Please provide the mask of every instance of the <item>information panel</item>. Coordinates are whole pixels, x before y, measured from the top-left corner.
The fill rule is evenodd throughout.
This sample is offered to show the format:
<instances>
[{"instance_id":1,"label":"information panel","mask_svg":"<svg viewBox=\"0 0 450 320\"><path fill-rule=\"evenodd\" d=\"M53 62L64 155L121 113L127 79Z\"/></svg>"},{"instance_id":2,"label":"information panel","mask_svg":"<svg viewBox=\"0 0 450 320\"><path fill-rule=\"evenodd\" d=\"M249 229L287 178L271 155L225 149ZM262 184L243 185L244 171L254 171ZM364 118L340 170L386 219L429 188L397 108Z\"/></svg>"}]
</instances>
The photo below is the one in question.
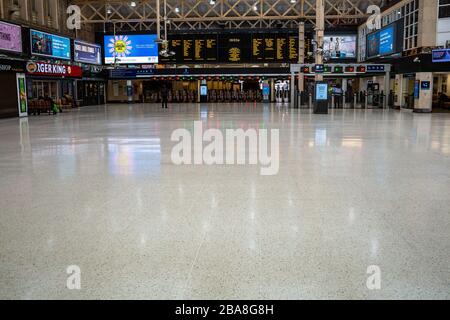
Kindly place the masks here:
<instances>
[{"instance_id":1,"label":"information panel","mask_svg":"<svg viewBox=\"0 0 450 320\"><path fill-rule=\"evenodd\" d=\"M289 62L297 63L299 56L299 41L297 35L286 33L277 34L273 33L257 33L251 34L237 33L235 34L203 34L173 35L169 36L169 50L176 54L171 57L160 57L160 61L165 62L181 63L204 62L242 63ZM305 57L311 49L310 46L312 39L308 36L305 40Z\"/></svg>"},{"instance_id":2,"label":"information panel","mask_svg":"<svg viewBox=\"0 0 450 320\"><path fill-rule=\"evenodd\" d=\"M207 36L205 42L206 48L205 53L206 51L206 58L205 56L206 61L213 61L213 62L218 60L217 56L218 54L217 37L215 37Z\"/></svg>"}]
</instances>

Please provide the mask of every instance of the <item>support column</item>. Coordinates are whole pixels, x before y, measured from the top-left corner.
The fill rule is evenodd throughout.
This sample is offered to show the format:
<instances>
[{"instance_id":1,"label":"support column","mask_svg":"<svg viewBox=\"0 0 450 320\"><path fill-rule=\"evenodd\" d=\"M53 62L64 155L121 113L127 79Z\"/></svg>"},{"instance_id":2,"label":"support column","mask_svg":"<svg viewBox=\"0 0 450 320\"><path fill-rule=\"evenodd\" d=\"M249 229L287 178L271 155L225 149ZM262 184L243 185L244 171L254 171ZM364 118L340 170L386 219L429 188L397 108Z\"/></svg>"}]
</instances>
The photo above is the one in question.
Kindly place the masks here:
<instances>
[{"instance_id":1,"label":"support column","mask_svg":"<svg viewBox=\"0 0 450 320\"><path fill-rule=\"evenodd\" d=\"M403 97L403 75L401 74L397 74L395 77L395 85L394 92L395 96L394 101L394 107L397 109L401 109L402 105Z\"/></svg>"},{"instance_id":2,"label":"support column","mask_svg":"<svg viewBox=\"0 0 450 320\"><path fill-rule=\"evenodd\" d=\"M391 89L390 86L390 79L391 75L390 72L386 72L385 76L384 91L385 96L384 99L384 108L389 108L389 98Z\"/></svg>"},{"instance_id":3,"label":"support column","mask_svg":"<svg viewBox=\"0 0 450 320\"><path fill-rule=\"evenodd\" d=\"M416 73L416 80L420 81L421 85L420 93L419 95L419 99L415 99L414 112L419 113L432 113L433 87L433 73L429 72L422 72L420 73ZM423 84L427 84L427 88L424 88Z\"/></svg>"},{"instance_id":4,"label":"support column","mask_svg":"<svg viewBox=\"0 0 450 320\"><path fill-rule=\"evenodd\" d=\"M296 94L295 89L295 72L291 70L290 90L290 105L293 107L295 107L295 98Z\"/></svg>"},{"instance_id":5,"label":"support column","mask_svg":"<svg viewBox=\"0 0 450 320\"><path fill-rule=\"evenodd\" d=\"M156 0L156 6L157 24L157 41L160 42L161 40L161 21L160 4L160 0Z\"/></svg>"},{"instance_id":6,"label":"support column","mask_svg":"<svg viewBox=\"0 0 450 320\"><path fill-rule=\"evenodd\" d=\"M304 64L305 60L305 24L302 20L299 24L299 58L298 62L300 65ZM299 75L298 86L299 91L302 92L304 91L304 75L301 71L302 70L301 68Z\"/></svg>"},{"instance_id":7,"label":"support column","mask_svg":"<svg viewBox=\"0 0 450 320\"><path fill-rule=\"evenodd\" d=\"M324 0L316 0L316 34L317 48L323 50L320 52L316 49L316 57L315 55L316 64L323 65L323 57L324 37L325 23ZM324 78L322 74L318 74L314 77L316 81L323 81Z\"/></svg>"}]
</instances>

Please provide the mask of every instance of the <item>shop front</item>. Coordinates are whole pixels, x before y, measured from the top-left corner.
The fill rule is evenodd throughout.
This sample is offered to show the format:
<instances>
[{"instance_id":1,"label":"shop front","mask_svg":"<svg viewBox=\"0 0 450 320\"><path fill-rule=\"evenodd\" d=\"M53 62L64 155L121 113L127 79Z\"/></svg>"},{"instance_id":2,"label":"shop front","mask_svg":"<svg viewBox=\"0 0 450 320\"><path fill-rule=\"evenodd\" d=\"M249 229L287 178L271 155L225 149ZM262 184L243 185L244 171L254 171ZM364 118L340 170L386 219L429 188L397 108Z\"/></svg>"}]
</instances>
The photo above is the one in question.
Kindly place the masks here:
<instances>
[{"instance_id":1,"label":"shop front","mask_svg":"<svg viewBox=\"0 0 450 320\"><path fill-rule=\"evenodd\" d=\"M68 65L43 62L29 61L26 66L27 76L28 98L30 106L38 105L39 100L50 98L63 109L68 108L78 107L78 104L75 98L75 80L82 77L82 71L81 67Z\"/></svg>"},{"instance_id":2,"label":"shop front","mask_svg":"<svg viewBox=\"0 0 450 320\"><path fill-rule=\"evenodd\" d=\"M25 63L24 61L8 59L0 59L0 81L2 88L0 91L0 118L8 118L12 117L25 116L28 114L27 103L25 73Z\"/></svg>"},{"instance_id":3,"label":"shop front","mask_svg":"<svg viewBox=\"0 0 450 320\"><path fill-rule=\"evenodd\" d=\"M83 76L82 80L77 80L76 85L76 98L78 102L79 106L85 106L100 105L105 104L106 81L104 77L102 67L98 66L92 66L86 65L83 69Z\"/></svg>"}]
</instances>

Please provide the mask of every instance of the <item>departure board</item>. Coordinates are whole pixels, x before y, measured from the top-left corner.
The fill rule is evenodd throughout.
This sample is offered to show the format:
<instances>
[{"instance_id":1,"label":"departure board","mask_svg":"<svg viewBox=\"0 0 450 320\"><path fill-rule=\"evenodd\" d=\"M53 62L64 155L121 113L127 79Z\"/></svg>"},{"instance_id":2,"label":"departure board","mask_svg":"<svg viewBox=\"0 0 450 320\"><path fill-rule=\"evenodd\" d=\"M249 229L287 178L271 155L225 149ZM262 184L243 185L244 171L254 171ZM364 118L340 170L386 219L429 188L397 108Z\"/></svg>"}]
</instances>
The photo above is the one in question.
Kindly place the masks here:
<instances>
[{"instance_id":1,"label":"departure board","mask_svg":"<svg viewBox=\"0 0 450 320\"><path fill-rule=\"evenodd\" d=\"M220 46L219 50L220 54L220 62L237 63L248 62L252 60L251 49L251 36L243 34L237 34L233 35L226 35L220 37Z\"/></svg>"},{"instance_id":2,"label":"departure board","mask_svg":"<svg viewBox=\"0 0 450 320\"><path fill-rule=\"evenodd\" d=\"M299 42L298 35L294 33L277 33L273 32L263 33L244 33L207 34L195 34L173 35L169 35L169 50L174 52L176 56L170 57L160 57L161 62L170 63L218 62L229 63L255 63L274 62L297 63L299 58ZM308 60L308 52L313 52L312 43L312 34L305 35L305 59Z\"/></svg>"},{"instance_id":3,"label":"departure board","mask_svg":"<svg viewBox=\"0 0 450 320\"><path fill-rule=\"evenodd\" d=\"M299 51L298 53L299 47L299 41L298 37L296 37L290 36L288 42L289 40L288 49L288 55L289 61L294 62L298 62L299 56Z\"/></svg>"},{"instance_id":4,"label":"departure board","mask_svg":"<svg viewBox=\"0 0 450 320\"><path fill-rule=\"evenodd\" d=\"M175 56L170 60L175 61L182 61L183 53L183 40L180 38L174 38L169 41L169 46L171 51L172 50L175 54Z\"/></svg>"},{"instance_id":5,"label":"departure board","mask_svg":"<svg viewBox=\"0 0 450 320\"><path fill-rule=\"evenodd\" d=\"M257 36L255 35L252 40L252 56L253 60L257 61L264 60L264 37Z\"/></svg>"},{"instance_id":6,"label":"departure board","mask_svg":"<svg viewBox=\"0 0 450 320\"><path fill-rule=\"evenodd\" d=\"M264 50L264 60L268 61L272 61L275 60L276 56L276 40L275 36L266 36L264 40L264 45L265 43Z\"/></svg>"},{"instance_id":7,"label":"departure board","mask_svg":"<svg viewBox=\"0 0 450 320\"><path fill-rule=\"evenodd\" d=\"M287 45L287 37L278 36L276 40L277 41L276 52L276 60L279 61L285 61L289 59L286 59Z\"/></svg>"},{"instance_id":8,"label":"departure board","mask_svg":"<svg viewBox=\"0 0 450 320\"><path fill-rule=\"evenodd\" d=\"M205 39L195 39L195 53L194 57L195 61L205 61L206 50L205 47Z\"/></svg>"},{"instance_id":9,"label":"departure board","mask_svg":"<svg viewBox=\"0 0 450 320\"><path fill-rule=\"evenodd\" d=\"M194 59L195 53L194 40L191 38L186 38L184 39L183 40L183 60L186 61L191 61Z\"/></svg>"},{"instance_id":10,"label":"departure board","mask_svg":"<svg viewBox=\"0 0 450 320\"><path fill-rule=\"evenodd\" d=\"M217 56L218 54L217 37L214 37L208 36L205 41L206 47L206 51L205 49L206 55L205 57L206 61L216 61L218 60Z\"/></svg>"}]
</instances>

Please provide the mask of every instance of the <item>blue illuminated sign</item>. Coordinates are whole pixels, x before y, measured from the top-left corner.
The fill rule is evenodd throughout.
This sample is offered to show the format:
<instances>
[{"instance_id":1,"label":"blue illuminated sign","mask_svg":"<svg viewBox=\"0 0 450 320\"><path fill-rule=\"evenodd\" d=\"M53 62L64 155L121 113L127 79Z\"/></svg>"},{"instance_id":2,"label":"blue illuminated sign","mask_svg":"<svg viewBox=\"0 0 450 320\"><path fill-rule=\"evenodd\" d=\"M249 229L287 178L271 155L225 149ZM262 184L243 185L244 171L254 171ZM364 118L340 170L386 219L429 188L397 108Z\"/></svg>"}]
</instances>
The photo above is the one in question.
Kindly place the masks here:
<instances>
[{"instance_id":1,"label":"blue illuminated sign","mask_svg":"<svg viewBox=\"0 0 450 320\"><path fill-rule=\"evenodd\" d=\"M99 45L87 43L81 41L75 40L74 43L74 61L79 62L91 64L101 64L101 48Z\"/></svg>"},{"instance_id":2,"label":"blue illuminated sign","mask_svg":"<svg viewBox=\"0 0 450 320\"><path fill-rule=\"evenodd\" d=\"M47 33L35 30L30 30L31 38L31 51L32 55L36 55L69 60L71 59L71 48L70 39Z\"/></svg>"},{"instance_id":3,"label":"blue illuminated sign","mask_svg":"<svg viewBox=\"0 0 450 320\"><path fill-rule=\"evenodd\" d=\"M367 55L369 58L379 56L383 56L392 54L396 52L395 43L396 39L396 26L397 25L393 24L382 29L367 36Z\"/></svg>"},{"instance_id":4,"label":"blue illuminated sign","mask_svg":"<svg viewBox=\"0 0 450 320\"><path fill-rule=\"evenodd\" d=\"M421 89L424 90L431 90L431 82L429 81L422 81L421 84Z\"/></svg>"},{"instance_id":5,"label":"blue illuminated sign","mask_svg":"<svg viewBox=\"0 0 450 320\"><path fill-rule=\"evenodd\" d=\"M433 50L432 54L433 62L434 63L446 62L450 62L450 49L442 49L438 50Z\"/></svg>"},{"instance_id":6,"label":"blue illuminated sign","mask_svg":"<svg viewBox=\"0 0 450 320\"><path fill-rule=\"evenodd\" d=\"M383 56L384 55L388 55L394 53L394 46L395 30L394 25L392 25L380 31L380 37L379 54Z\"/></svg>"},{"instance_id":7,"label":"blue illuminated sign","mask_svg":"<svg viewBox=\"0 0 450 320\"><path fill-rule=\"evenodd\" d=\"M115 36L109 35L104 36L104 41L105 63L110 64L118 63L119 64L135 64L158 63L158 58L159 54L158 49L158 44L156 43L157 35L117 35Z\"/></svg>"}]
</instances>

